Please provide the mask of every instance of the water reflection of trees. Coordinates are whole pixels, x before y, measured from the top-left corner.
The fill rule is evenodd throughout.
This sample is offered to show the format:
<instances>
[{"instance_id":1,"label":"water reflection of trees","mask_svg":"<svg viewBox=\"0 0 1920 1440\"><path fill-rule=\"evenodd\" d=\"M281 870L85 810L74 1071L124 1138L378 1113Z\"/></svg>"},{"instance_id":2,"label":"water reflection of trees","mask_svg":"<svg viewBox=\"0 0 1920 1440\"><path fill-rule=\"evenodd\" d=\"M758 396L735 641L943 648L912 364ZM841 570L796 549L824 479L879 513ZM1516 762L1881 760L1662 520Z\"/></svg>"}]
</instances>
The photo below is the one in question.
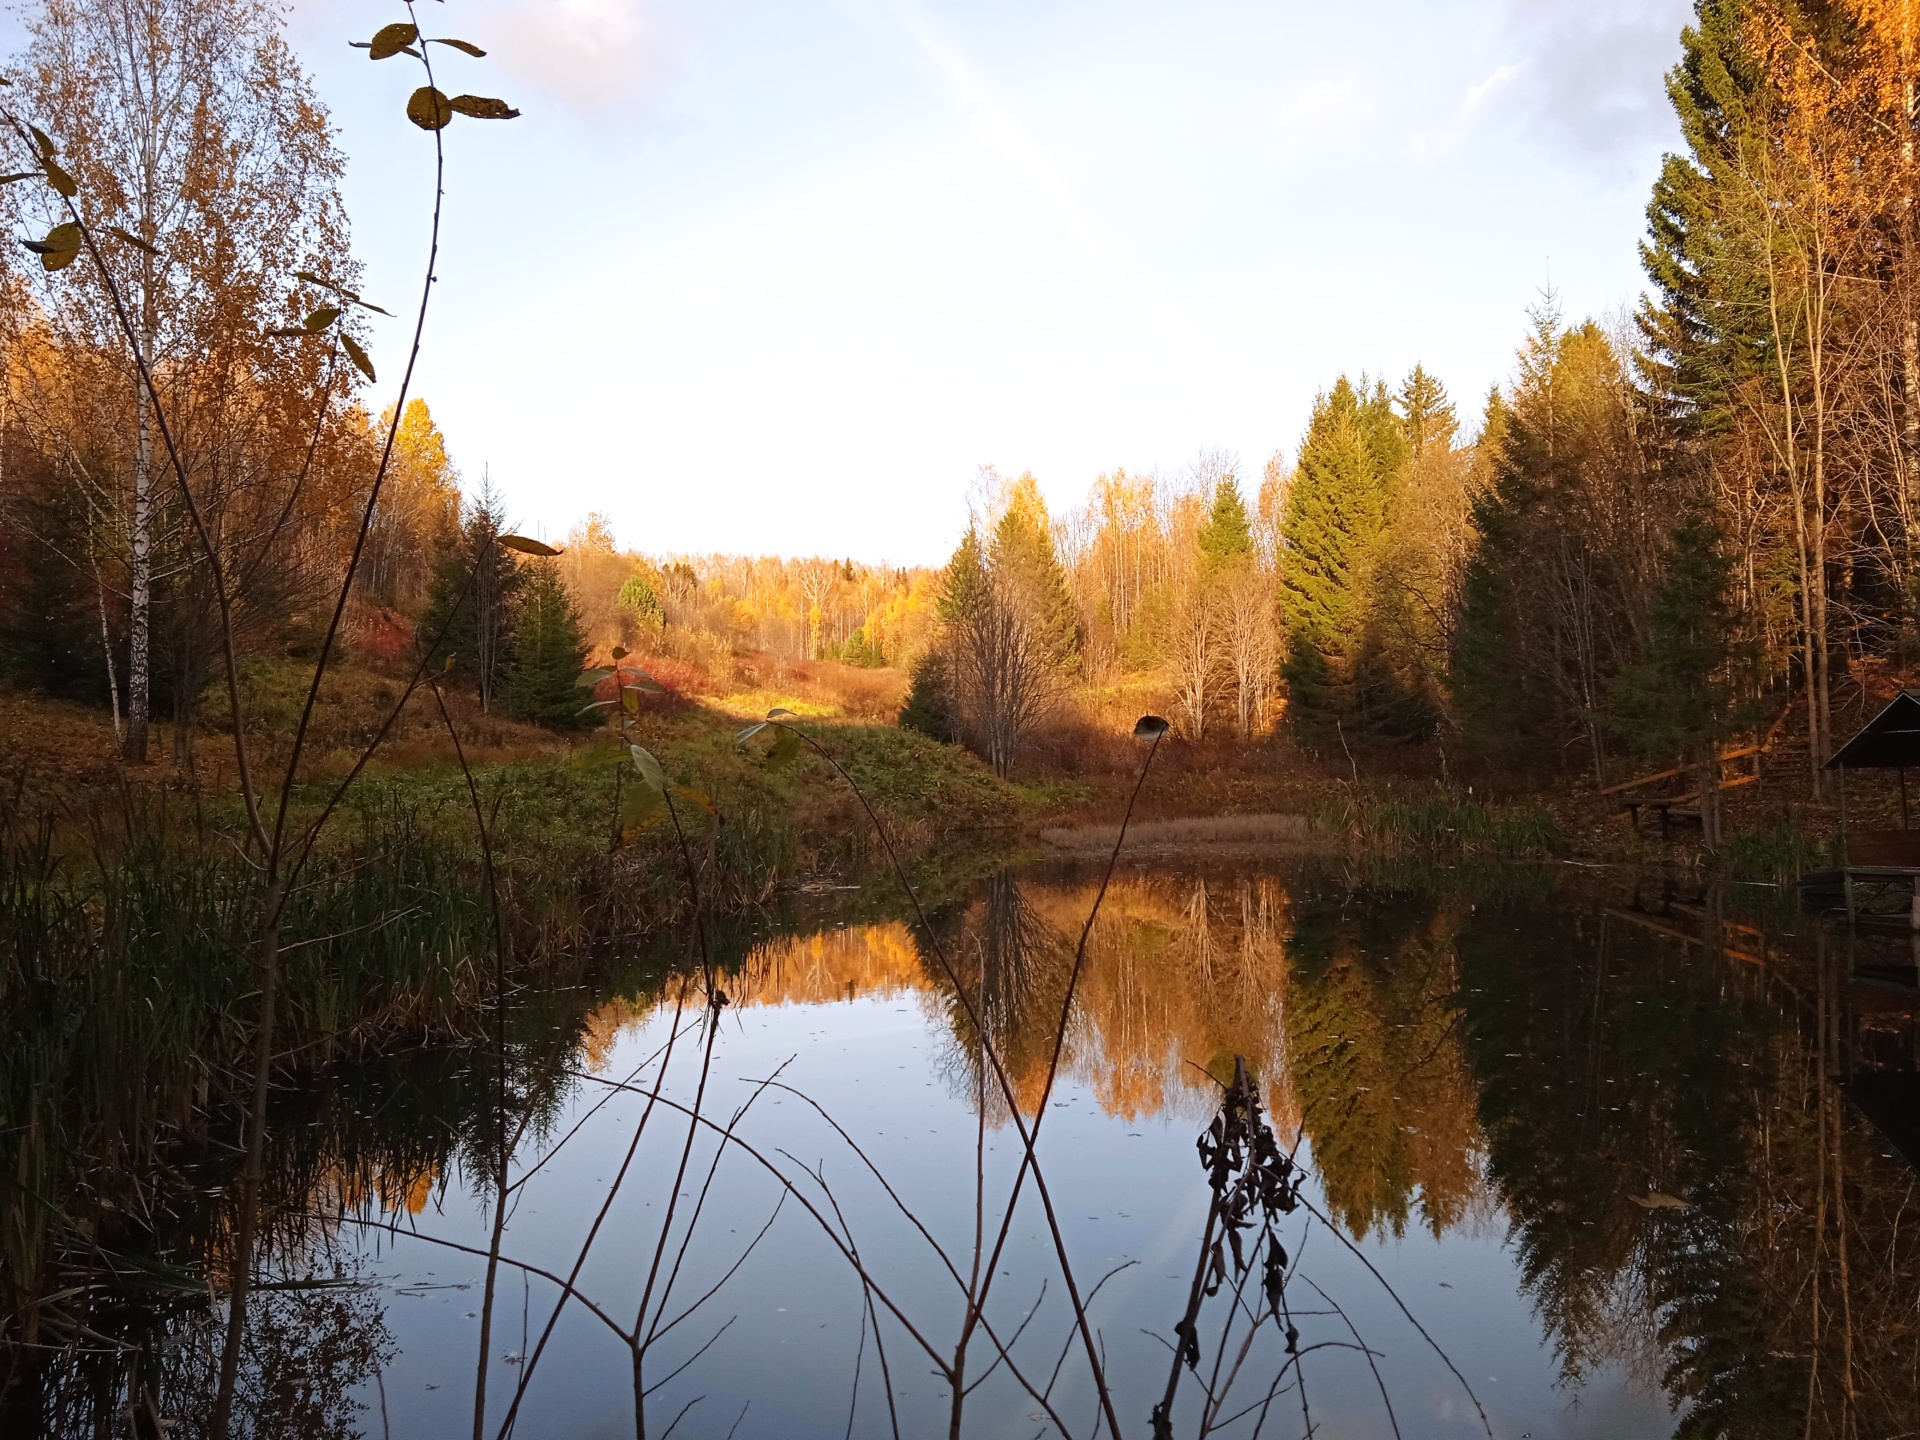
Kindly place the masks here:
<instances>
[{"instance_id":1,"label":"water reflection of trees","mask_svg":"<svg viewBox=\"0 0 1920 1440\"><path fill-rule=\"evenodd\" d=\"M1304 895L1297 901L1290 953L1296 968L1286 1033L1302 1116L1331 1213L1357 1236L1372 1232L1402 1235L1413 1213L1435 1235L1460 1222L1481 1198L1481 1138L1454 1000L1459 981L1454 945L1462 908L1401 892L1351 893L1340 887Z\"/></svg>"},{"instance_id":2,"label":"water reflection of trees","mask_svg":"<svg viewBox=\"0 0 1920 1440\"><path fill-rule=\"evenodd\" d=\"M1625 1352L1660 1357L1657 1375L1682 1413L1680 1436L1896 1435L1920 1430L1920 1327L1916 1326L1915 1176L1847 1106L1832 1078L1838 1035L1808 957L1775 956L1768 969L1670 943L1588 909L1482 908L1459 936L1465 1004L1492 1175L1508 1207L1527 1282L1569 1382ZM1675 1197L1690 1208L1647 1203L1650 1195Z\"/></svg>"},{"instance_id":3,"label":"water reflection of trees","mask_svg":"<svg viewBox=\"0 0 1920 1440\"><path fill-rule=\"evenodd\" d=\"M1453 897L1429 890L1198 873L1120 876L1092 936L1066 1052L1066 1070L1120 1117L1205 1108L1221 1058L1243 1053L1266 1081L1277 1118L1305 1130L1332 1213L1353 1232L1398 1235L1412 1222L1437 1234L1504 1203L1526 1283L1571 1387L1602 1365L1626 1363L1669 1391L1684 1435L1905 1434L1920 1428L1920 1349L1912 1175L1852 1111L1832 1080L1836 1027L1823 1024L1811 956L1775 958L1772 974L1628 929L1593 902ZM1024 1097L1036 1087L1092 882L1081 877L1001 875L937 920ZM961 1012L923 960L915 977L898 926L846 936L789 973L803 985L757 987L760 998L824 998L856 970L859 992L915 984L951 1024L958 1085L980 1094Z\"/></svg>"},{"instance_id":4,"label":"water reflection of trees","mask_svg":"<svg viewBox=\"0 0 1920 1440\"><path fill-rule=\"evenodd\" d=\"M364 1392L394 1353L382 1295L351 1267L359 1238L351 1221L418 1213L449 1176L484 1175L493 1082L492 1058L471 1047L437 1047L312 1074L275 1094L263 1196L260 1262L266 1279L249 1313L234 1419L235 1435L344 1437L368 1432ZM200 1417L214 1391L226 1318L215 1297L226 1290L240 1159L229 1108L157 1146L157 1164L141 1175L96 1172L94 1194L65 1197L65 1207L84 1217L84 1241L57 1250L0 1347L0 1434L126 1434L128 1406L151 1394L154 1416ZM555 1060L573 1049L575 1031L530 1008L519 1039L510 1042L508 1092L514 1113L528 1115L530 1133L543 1133L567 1089Z\"/></svg>"},{"instance_id":5,"label":"water reflection of trees","mask_svg":"<svg viewBox=\"0 0 1920 1440\"><path fill-rule=\"evenodd\" d=\"M1304 1132L1332 1214L1354 1234L1401 1235L1412 1224L1436 1233L1504 1208L1525 1283L1570 1390L1603 1365L1626 1363L1673 1397L1681 1436L1892 1435L1920 1432L1920 1260L1914 1175L1852 1110L1833 1080L1841 1040L1832 975L1777 941L1765 968L1652 933L1595 898L1459 896L1432 887L1206 867L1118 875L1092 934L1065 1051L1065 1071L1114 1116L1205 1115L1236 1053L1260 1076L1282 1133ZM190 1413L217 1340L227 1209L234 1153L217 1124L179 1140L130 1204L90 1216L101 1254L149 1265L153 1277L75 1308L44 1307L38 1362L14 1351L10 1420L71 1432L116 1425L126 1395L151 1382L162 1414ZM469 1050L443 1048L341 1070L281 1097L266 1196L276 1271L288 1279L325 1275L342 1217L378 1218L418 1210L490 1145L490 1061ZM1036 1099L1095 875L1053 871L995 875L933 920L1024 1106ZM376 1291L325 1288L279 1292L255 1314L243 1405L252 1433L345 1434L364 1422L348 1399L391 1351ZM894 921L764 939L735 953L726 986L741 1005L907 997L943 1023L953 1085L977 1104L987 1094L966 1012L910 927ZM565 1095L562 1064L605 1062L620 1031L654 1012L646 985L581 1017L528 1012L510 1064L512 1105L536 1136ZM52 1267L49 1284L66 1283L98 1259L76 1251ZM121 1348L73 1344L80 1324Z\"/></svg>"},{"instance_id":6,"label":"water reflection of trees","mask_svg":"<svg viewBox=\"0 0 1920 1440\"><path fill-rule=\"evenodd\" d=\"M1288 986L1286 890L1277 876L1137 873L1116 876L1093 930L1063 1054L1063 1073L1092 1091L1106 1112L1130 1119L1170 1112L1197 1119L1211 1114L1238 1054L1264 1079L1276 1123L1291 1130L1298 1118L1288 1080L1283 1022ZM1097 889L1097 879L1068 874L1037 877L1003 869L933 918L942 943L1025 1108L1038 1101L1079 936ZM949 1036L943 1063L958 1093L981 1095L979 1038L940 967L903 924L893 922L766 939L744 958L732 994L742 1004L818 1003L915 991ZM606 1035L639 1013L623 1005L589 1021L589 1035Z\"/></svg>"}]
</instances>

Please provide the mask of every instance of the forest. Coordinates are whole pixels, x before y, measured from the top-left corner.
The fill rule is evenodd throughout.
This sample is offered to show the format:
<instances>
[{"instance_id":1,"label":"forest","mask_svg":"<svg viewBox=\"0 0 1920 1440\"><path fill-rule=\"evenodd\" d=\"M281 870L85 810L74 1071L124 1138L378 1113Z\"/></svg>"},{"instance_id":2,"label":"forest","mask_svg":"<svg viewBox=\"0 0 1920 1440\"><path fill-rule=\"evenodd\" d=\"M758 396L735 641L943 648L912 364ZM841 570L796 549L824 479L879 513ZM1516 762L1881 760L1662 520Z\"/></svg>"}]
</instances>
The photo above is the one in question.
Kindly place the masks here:
<instances>
[{"instance_id":1,"label":"forest","mask_svg":"<svg viewBox=\"0 0 1920 1440\"><path fill-rule=\"evenodd\" d=\"M562 729L578 723L572 677L620 649L671 691L724 696L761 668L812 667L866 719L885 717L972 749L1002 777L1065 752L1036 738L1109 729L1124 710L1165 709L1181 739L1228 752L1280 737L1342 769L1345 754L1420 751L1439 769L1478 762L1549 785L1601 785L1657 763L1692 765L1794 704L1813 788L1850 704L1911 661L1920 638L1914 531L1920 430L1912 42L1902 6L1704 3L1667 85L1687 146L1668 158L1647 206L1646 290L1632 311L1570 318L1548 291L1526 318L1509 380L1464 403L1421 366L1397 380L1354 369L1327 382L1296 445L1255 467L1213 450L1177 472L1096 476L1079 508L1050 514L1034 476L981 470L964 536L941 571L835 558L667 554L617 542L604 516L587 515L545 559L492 546L514 521L484 478L461 472L424 399L406 404L346 616L352 654L376 664L435 646L483 707ZM219 667L222 602L242 664L270 666L314 651L323 581L346 560L389 422L366 408L355 305L345 301L330 351L301 327L356 276L326 115L265 13L236 2L204 22L251 38L218 59L197 134L156 155L135 146L134 96L111 94L110 49L58 43L89 8L48 9L18 91L66 144L61 163L79 184L114 198L110 252L174 419L171 437L214 545L200 548L180 492L157 479L159 443L98 280L18 248L6 255L0 657L8 686L105 710L127 761L151 760L157 723L186 767ZM13 227L39 234L60 196L20 183L3 189ZM216 184L197 165L208 145L242 157Z\"/></svg>"},{"instance_id":2,"label":"forest","mask_svg":"<svg viewBox=\"0 0 1920 1440\"><path fill-rule=\"evenodd\" d=\"M355 45L379 77L395 142L418 147L424 266L414 295L362 292L339 131L273 0L36 0L0 83L0 672L0 1428L51 1434L350 1434L545 1423L592 1433L788 1433L694 1407L734 1388L805 1414L808 1434L994 1433L1259 1435L1278 1396L1310 1436L1309 1354L1333 1429L1396 1436L1395 1382L1460 1435L1520 1433L1594 1390L1687 1436L1875 1433L1920 1413L1902 1194L1920 1144L1856 1105L1859 1075L1912 1102L1920 1052L1904 894L1890 946L1796 908L1793 885L1847 823L1827 761L1920 663L1920 14L1908 0L1698 0L1665 85L1680 137L1646 198L1639 298L1591 316L1540 289L1495 386L1329 353L1299 435L1265 458L1195 443L1182 466L1038 476L1021 455L979 456L944 564L892 565L882 555L690 553L614 525L618 494L559 528L520 514L417 376L484 147L522 112L494 94L488 52L406 1ZM1658 842L1619 794L1667 780ZM1546 1357L1550 1368L1491 1396L1473 1375ZM1855 782L1855 817L1894 803Z\"/></svg>"}]
</instances>

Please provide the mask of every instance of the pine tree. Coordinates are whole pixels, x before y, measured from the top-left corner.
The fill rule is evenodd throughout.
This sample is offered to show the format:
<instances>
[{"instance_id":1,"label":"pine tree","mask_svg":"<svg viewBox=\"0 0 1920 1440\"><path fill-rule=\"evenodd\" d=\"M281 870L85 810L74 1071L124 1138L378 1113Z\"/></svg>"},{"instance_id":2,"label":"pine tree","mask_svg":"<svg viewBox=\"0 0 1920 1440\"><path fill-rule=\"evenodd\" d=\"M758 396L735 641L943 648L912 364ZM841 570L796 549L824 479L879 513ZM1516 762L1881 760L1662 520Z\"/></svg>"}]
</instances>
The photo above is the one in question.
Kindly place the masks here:
<instances>
[{"instance_id":1,"label":"pine tree","mask_svg":"<svg viewBox=\"0 0 1920 1440\"><path fill-rule=\"evenodd\" d=\"M553 557L542 557L527 563L522 574L513 625L511 658L506 671L502 698L512 714L555 728L572 728L581 724L582 693L576 686L588 651L579 616Z\"/></svg>"}]
</instances>

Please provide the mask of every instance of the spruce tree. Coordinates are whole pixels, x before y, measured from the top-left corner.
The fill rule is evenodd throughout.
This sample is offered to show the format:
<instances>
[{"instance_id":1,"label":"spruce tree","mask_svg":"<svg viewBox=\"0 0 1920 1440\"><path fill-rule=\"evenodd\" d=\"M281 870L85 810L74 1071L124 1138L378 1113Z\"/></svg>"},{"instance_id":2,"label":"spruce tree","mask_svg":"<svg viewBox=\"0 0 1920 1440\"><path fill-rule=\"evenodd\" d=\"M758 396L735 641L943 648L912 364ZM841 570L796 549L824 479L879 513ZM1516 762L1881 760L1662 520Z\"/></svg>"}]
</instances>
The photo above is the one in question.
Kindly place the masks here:
<instances>
[{"instance_id":1,"label":"spruce tree","mask_svg":"<svg viewBox=\"0 0 1920 1440\"><path fill-rule=\"evenodd\" d=\"M1046 649L1060 669L1077 668L1080 654L1079 621L1064 567L1060 563L1052 538L1050 521L1033 476L1024 473L1012 486L1004 512L995 527L989 560L995 580L1041 636Z\"/></svg>"},{"instance_id":2,"label":"spruce tree","mask_svg":"<svg viewBox=\"0 0 1920 1440\"><path fill-rule=\"evenodd\" d=\"M1379 456L1395 452L1384 432L1387 420L1398 426L1383 392L1364 401L1344 376L1315 405L1290 489L1282 527L1281 603L1288 635L1284 670L1293 714L1308 726L1351 710L1353 681L1367 609L1366 583L1371 552L1387 521L1389 478L1380 472ZM1383 421L1375 398L1387 408Z\"/></svg>"},{"instance_id":3,"label":"spruce tree","mask_svg":"<svg viewBox=\"0 0 1920 1440\"><path fill-rule=\"evenodd\" d=\"M1212 573L1222 572L1238 561L1252 556L1254 547L1250 519L1235 479L1230 473L1216 486L1208 519L1198 532L1198 545L1203 570Z\"/></svg>"},{"instance_id":4,"label":"spruce tree","mask_svg":"<svg viewBox=\"0 0 1920 1440\"><path fill-rule=\"evenodd\" d=\"M96 579L93 542L80 488L30 473L14 480L0 529L0 678L21 688L104 705L109 701L108 655L103 652L100 584ZM125 624L118 616L124 602L108 601L116 615L115 629ZM124 657L114 656L124 684Z\"/></svg>"},{"instance_id":5,"label":"spruce tree","mask_svg":"<svg viewBox=\"0 0 1920 1440\"><path fill-rule=\"evenodd\" d=\"M629 576L621 585L616 598L617 604L631 615L644 633L656 634L665 627L665 614L657 594L645 576L635 574Z\"/></svg>"},{"instance_id":6,"label":"spruce tree","mask_svg":"<svg viewBox=\"0 0 1920 1440\"><path fill-rule=\"evenodd\" d=\"M1664 577L1647 620L1645 637L1635 658L1616 675L1610 690L1615 725L1639 754L1649 759L1695 761L1728 736L1741 718L1728 669L1733 652L1732 562L1723 550L1721 532L1706 517L1690 516L1673 530Z\"/></svg>"},{"instance_id":7,"label":"spruce tree","mask_svg":"<svg viewBox=\"0 0 1920 1440\"><path fill-rule=\"evenodd\" d=\"M1417 363L1403 383L1398 398L1402 429L1407 442L1411 459L1417 461L1432 447L1451 447L1457 432L1458 424L1452 403L1443 384Z\"/></svg>"},{"instance_id":8,"label":"spruce tree","mask_svg":"<svg viewBox=\"0 0 1920 1440\"><path fill-rule=\"evenodd\" d=\"M1718 748L1738 726L1750 719L1739 703L1732 670L1735 648L1731 561L1723 549L1721 532L1710 520L1698 515L1685 519L1672 533L1665 574L1648 618L1644 639L1634 660L1620 669L1610 688L1614 723L1642 756L1697 767L1703 834L1709 847L1721 843Z\"/></svg>"},{"instance_id":9,"label":"spruce tree","mask_svg":"<svg viewBox=\"0 0 1920 1440\"><path fill-rule=\"evenodd\" d=\"M954 698L950 690L947 658L937 646L920 655L912 667L910 691L896 721L900 728L911 730L946 744L957 744L961 737Z\"/></svg>"},{"instance_id":10,"label":"spruce tree","mask_svg":"<svg viewBox=\"0 0 1920 1440\"><path fill-rule=\"evenodd\" d=\"M513 608L521 573L508 552L496 542L504 527L498 499L489 487L469 506L460 526L443 537L437 557L427 610L415 632L420 644L433 647L431 658L437 667L451 656L457 671L471 683L484 709L490 708L510 654Z\"/></svg>"},{"instance_id":11,"label":"spruce tree","mask_svg":"<svg viewBox=\"0 0 1920 1440\"><path fill-rule=\"evenodd\" d=\"M941 620L949 624L961 623L971 618L987 601L988 580L985 557L977 529L970 526L957 547L944 572L942 589L937 605L937 612Z\"/></svg>"},{"instance_id":12,"label":"spruce tree","mask_svg":"<svg viewBox=\"0 0 1920 1440\"><path fill-rule=\"evenodd\" d=\"M521 718L557 728L572 728L581 724L582 692L576 688L588 652L579 615L553 557L540 557L525 564L513 626L512 650L502 694L507 708Z\"/></svg>"}]
</instances>

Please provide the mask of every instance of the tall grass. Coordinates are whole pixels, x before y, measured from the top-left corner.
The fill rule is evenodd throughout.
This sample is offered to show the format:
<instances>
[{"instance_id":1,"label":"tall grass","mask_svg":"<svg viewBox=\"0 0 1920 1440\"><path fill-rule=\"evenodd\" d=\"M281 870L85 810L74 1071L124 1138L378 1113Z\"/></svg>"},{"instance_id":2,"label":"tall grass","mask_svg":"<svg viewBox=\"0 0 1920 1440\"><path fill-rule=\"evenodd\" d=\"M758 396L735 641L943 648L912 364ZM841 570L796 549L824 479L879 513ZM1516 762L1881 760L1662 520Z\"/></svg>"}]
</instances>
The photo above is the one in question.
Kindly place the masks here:
<instances>
[{"instance_id":1,"label":"tall grass","mask_svg":"<svg viewBox=\"0 0 1920 1440\"><path fill-rule=\"evenodd\" d=\"M1730 878L1791 884L1806 872L1840 864L1836 841L1812 835L1787 819L1778 819L1770 830L1729 835L1712 859L1712 868Z\"/></svg>"},{"instance_id":2,"label":"tall grass","mask_svg":"<svg viewBox=\"0 0 1920 1440\"><path fill-rule=\"evenodd\" d=\"M169 1140L204 1125L248 1070L249 1012L259 979L250 953L260 896L255 869L201 815L181 816L164 800L124 792L116 807L63 830L50 814L22 815L17 799L0 802L0 1012L7 1016L7 1041L0 1049L0 1293L20 1339L32 1339L43 1278L60 1249L86 1240L92 1206L143 1207ZM487 986L485 908L468 855L434 836L415 811L374 807L359 812L357 834L318 857L286 904L281 1064L310 1066L397 1040L458 1036L471 1028Z\"/></svg>"},{"instance_id":3,"label":"tall grass","mask_svg":"<svg viewBox=\"0 0 1920 1440\"><path fill-rule=\"evenodd\" d=\"M1394 853L1410 850L1459 853L1487 858L1521 859L1542 858L1558 852L1565 843L1552 813L1539 804L1495 807L1450 790L1411 796L1349 794L1344 801L1325 807L1314 816L1316 827L1360 851Z\"/></svg>"}]
</instances>

